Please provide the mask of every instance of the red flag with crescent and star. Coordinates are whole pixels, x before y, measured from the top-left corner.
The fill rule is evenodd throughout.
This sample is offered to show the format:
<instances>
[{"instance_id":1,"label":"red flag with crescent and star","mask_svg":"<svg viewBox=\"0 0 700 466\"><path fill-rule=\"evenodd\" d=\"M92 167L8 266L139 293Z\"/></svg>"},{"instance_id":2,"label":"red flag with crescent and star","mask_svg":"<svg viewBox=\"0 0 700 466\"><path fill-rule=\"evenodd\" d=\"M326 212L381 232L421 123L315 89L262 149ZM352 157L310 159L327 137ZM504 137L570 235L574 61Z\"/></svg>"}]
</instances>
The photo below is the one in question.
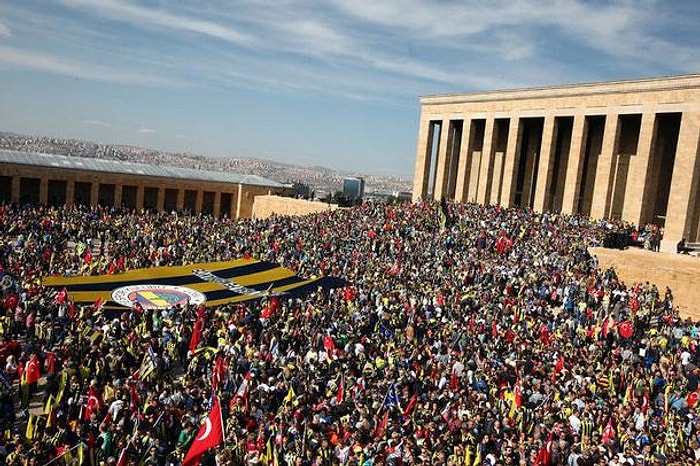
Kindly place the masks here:
<instances>
[{"instance_id":1,"label":"red flag with crescent and star","mask_svg":"<svg viewBox=\"0 0 700 466\"><path fill-rule=\"evenodd\" d=\"M624 338L629 338L633 335L634 331L632 324L630 321L626 320L619 324L619 334Z\"/></svg>"},{"instance_id":2,"label":"red flag with crescent and star","mask_svg":"<svg viewBox=\"0 0 700 466\"><path fill-rule=\"evenodd\" d=\"M224 428L221 407L218 398L214 395L211 411L200 428L182 463L182 466L198 466L202 456L206 451L219 445L224 442Z\"/></svg>"}]
</instances>

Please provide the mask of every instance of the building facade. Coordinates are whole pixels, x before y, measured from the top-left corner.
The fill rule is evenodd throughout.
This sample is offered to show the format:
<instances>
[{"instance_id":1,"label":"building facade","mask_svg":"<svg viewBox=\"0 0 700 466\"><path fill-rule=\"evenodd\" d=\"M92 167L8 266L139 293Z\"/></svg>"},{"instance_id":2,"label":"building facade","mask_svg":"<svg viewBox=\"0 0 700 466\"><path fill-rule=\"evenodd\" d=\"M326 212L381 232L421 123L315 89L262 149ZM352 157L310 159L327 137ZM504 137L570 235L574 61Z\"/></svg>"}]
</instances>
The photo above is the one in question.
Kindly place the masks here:
<instances>
[{"instance_id":1,"label":"building facade","mask_svg":"<svg viewBox=\"0 0 700 466\"><path fill-rule=\"evenodd\" d=\"M85 158L4 150L0 150L0 203L37 203L53 205L74 204L113 206L164 211L188 211L196 213L205 213L232 218L246 218L252 215L256 195L286 194L287 189L281 184L258 176L149 165L110 160Z\"/></svg>"},{"instance_id":2,"label":"building facade","mask_svg":"<svg viewBox=\"0 0 700 466\"><path fill-rule=\"evenodd\" d=\"M364 179L359 177L346 177L343 181L343 194L348 198L353 200L360 199L364 198Z\"/></svg>"},{"instance_id":3,"label":"building facade","mask_svg":"<svg viewBox=\"0 0 700 466\"><path fill-rule=\"evenodd\" d=\"M700 137L700 74L648 79L422 97L413 193L413 199L452 199L463 202L531 207L536 210L583 214L595 218L619 218L641 225L654 222L665 227L662 249L672 250L678 240L700 241L700 161L698 154Z\"/></svg>"}]
</instances>

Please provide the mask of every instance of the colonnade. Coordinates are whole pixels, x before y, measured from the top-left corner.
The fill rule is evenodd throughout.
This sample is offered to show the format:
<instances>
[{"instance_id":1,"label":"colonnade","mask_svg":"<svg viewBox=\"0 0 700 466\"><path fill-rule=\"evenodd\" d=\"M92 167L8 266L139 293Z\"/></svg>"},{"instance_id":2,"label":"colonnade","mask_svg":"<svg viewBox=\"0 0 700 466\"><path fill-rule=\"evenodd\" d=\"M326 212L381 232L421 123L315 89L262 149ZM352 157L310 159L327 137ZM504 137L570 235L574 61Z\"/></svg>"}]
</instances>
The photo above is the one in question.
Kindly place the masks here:
<instances>
[{"instance_id":1,"label":"colonnade","mask_svg":"<svg viewBox=\"0 0 700 466\"><path fill-rule=\"evenodd\" d=\"M651 223L665 227L662 249L673 250L677 241L685 237L689 243L700 241L700 74L667 77L431 96L422 97L413 193L414 200L447 198L463 202L527 207L535 210L580 214L599 219L622 219L640 226Z\"/></svg>"},{"instance_id":2,"label":"colonnade","mask_svg":"<svg viewBox=\"0 0 700 466\"><path fill-rule=\"evenodd\" d=\"M621 113L610 111L600 114L549 114L473 115L458 119L452 117L437 119L432 115L421 121L413 198L450 199L465 202L529 207L539 211L579 213L596 218L621 218L639 225L653 223L665 225L666 233L697 241L700 206L695 201L698 197L698 147L700 132L700 112L667 112Z\"/></svg>"}]
</instances>

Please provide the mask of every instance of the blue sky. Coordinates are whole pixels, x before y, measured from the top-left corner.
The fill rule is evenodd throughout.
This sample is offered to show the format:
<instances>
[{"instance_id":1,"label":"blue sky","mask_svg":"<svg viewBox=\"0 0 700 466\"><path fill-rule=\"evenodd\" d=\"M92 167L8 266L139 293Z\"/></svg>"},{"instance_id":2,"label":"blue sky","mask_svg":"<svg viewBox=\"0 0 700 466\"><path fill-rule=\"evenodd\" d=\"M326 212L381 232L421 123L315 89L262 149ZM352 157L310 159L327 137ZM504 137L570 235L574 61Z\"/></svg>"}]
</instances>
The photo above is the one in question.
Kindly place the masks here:
<instances>
[{"instance_id":1,"label":"blue sky","mask_svg":"<svg viewBox=\"0 0 700 466\"><path fill-rule=\"evenodd\" d=\"M438 0L305 0L152 0L148 1L116 0L10 0L0 3L0 130L128 144L216 156L252 156L305 165L319 165L364 173L396 175L411 179L413 169L420 95L700 72L699 2L651 0L484 0L462 1Z\"/></svg>"}]
</instances>

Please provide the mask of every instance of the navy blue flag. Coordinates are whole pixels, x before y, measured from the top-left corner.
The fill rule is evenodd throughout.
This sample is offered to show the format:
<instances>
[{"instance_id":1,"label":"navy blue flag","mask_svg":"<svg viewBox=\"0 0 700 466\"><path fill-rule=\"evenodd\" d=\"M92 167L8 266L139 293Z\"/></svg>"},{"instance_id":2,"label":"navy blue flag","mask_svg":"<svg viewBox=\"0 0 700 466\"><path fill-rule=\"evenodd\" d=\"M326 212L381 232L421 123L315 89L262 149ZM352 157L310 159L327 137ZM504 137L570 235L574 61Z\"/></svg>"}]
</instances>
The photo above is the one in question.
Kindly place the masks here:
<instances>
[{"instance_id":1,"label":"navy blue flag","mask_svg":"<svg viewBox=\"0 0 700 466\"><path fill-rule=\"evenodd\" d=\"M393 339L394 334L393 330L392 330L388 328L383 325L381 325L379 329L380 332L385 339L389 340Z\"/></svg>"},{"instance_id":2,"label":"navy blue flag","mask_svg":"<svg viewBox=\"0 0 700 466\"><path fill-rule=\"evenodd\" d=\"M392 384L389 389L386 396L385 406L388 408L395 406L396 408L400 409L400 402L398 394L396 390L395 384Z\"/></svg>"}]
</instances>

